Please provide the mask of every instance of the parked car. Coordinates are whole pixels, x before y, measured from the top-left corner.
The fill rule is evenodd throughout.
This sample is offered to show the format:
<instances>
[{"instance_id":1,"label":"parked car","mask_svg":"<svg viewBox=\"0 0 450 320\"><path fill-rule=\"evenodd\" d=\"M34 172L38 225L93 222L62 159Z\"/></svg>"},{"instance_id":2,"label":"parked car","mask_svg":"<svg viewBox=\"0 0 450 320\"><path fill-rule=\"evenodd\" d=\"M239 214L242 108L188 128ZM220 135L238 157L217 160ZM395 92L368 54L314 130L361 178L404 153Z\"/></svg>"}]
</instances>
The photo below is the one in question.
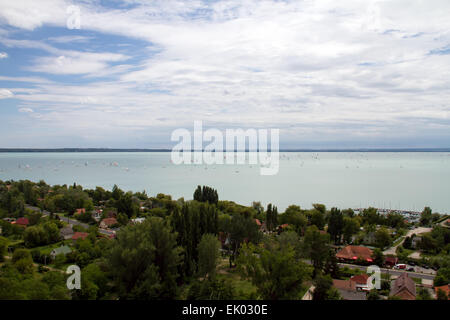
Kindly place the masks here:
<instances>
[{"instance_id":1,"label":"parked car","mask_svg":"<svg viewBox=\"0 0 450 320\"><path fill-rule=\"evenodd\" d=\"M414 272L415 271L414 267L410 266L405 270L408 271Z\"/></svg>"},{"instance_id":2,"label":"parked car","mask_svg":"<svg viewBox=\"0 0 450 320\"><path fill-rule=\"evenodd\" d=\"M396 264L394 267L394 269L406 269L406 264Z\"/></svg>"}]
</instances>

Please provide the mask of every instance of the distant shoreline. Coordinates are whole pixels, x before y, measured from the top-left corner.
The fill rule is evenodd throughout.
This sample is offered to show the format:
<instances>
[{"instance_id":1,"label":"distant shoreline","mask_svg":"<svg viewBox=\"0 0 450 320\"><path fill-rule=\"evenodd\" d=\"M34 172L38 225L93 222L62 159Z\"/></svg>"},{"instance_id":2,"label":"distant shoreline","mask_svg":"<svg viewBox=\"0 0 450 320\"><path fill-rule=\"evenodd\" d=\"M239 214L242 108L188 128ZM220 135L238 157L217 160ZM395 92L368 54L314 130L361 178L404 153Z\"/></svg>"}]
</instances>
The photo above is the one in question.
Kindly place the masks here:
<instances>
[{"instance_id":1,"label":"distant shoreline","mask_svg":"<svg viewBox=\"0 0 450 320\"><path fill-rule=\"evenodd\" d=\"M57 148L53 149L49 148L0 148L0 153L74 153L78 152L82 153L93 152L165 152L171 152L171 149L137 149L103 148ZM337 149L328 149L280 149L280 152L450 152L450 148L377 148L369 149L359 148Z\"/></svg>"}]
</instances>

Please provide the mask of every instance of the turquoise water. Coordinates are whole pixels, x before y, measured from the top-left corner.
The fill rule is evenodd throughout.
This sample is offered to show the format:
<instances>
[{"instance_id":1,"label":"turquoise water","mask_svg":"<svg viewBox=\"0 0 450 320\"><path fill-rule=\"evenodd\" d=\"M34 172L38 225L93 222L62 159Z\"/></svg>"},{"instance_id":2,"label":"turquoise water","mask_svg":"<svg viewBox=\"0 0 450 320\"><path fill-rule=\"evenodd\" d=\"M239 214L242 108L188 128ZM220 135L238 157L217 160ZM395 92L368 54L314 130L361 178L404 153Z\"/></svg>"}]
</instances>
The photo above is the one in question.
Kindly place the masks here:
<instances>
[{"instance_id":1,"label":"turquoise water","mask_svg":"<svg viewBox=\"0 0 450 320\"><path fill-rule=\"evenodd\" d=\"M421 211L424 206L430 206L435 212L450 213L450 153L426 152L401 152L397 153L377 152L296 152L280 153L280 165L278 174L273 176L261 176L258 165L173 165L170 160L170 153L122 153L0 153L0 180L15 179L44 180L50 184L71 184L76 183L88 188L99 186L109 189L115 184L125 190L139 191L146 190L149 195L160 193L169 194L176 198L192 199L192 195L197 185L208 185L218 189L220 199L231 200L248 206L253 201L260 201L265 205L270 202L276 205L282 210L292 203L308 209L314 203L324 203L327 207L336 206L341 208L374 206L378 207Z\"/></svg>"}]
</instances>

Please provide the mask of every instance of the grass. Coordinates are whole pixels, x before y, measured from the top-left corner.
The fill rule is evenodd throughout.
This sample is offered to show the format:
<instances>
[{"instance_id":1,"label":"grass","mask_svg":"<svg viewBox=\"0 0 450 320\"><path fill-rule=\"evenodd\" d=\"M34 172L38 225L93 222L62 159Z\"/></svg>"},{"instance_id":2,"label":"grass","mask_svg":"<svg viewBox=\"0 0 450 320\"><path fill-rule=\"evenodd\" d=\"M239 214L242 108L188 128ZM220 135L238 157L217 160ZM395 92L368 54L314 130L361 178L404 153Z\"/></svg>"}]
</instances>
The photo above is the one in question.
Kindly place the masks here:
<instances>
[{"instance_id":1,"label":"grass","mask_svg":"<svg viewBox=\"0 0 450 320\"><path fill-rule=\"evenodd\" d=\"M226 280L230 281L233 287L236 291L237 299L248 299L249 297L253 297L257 295L257 289L249 280L242 279L240 275L236 269L230 269L228 265L228 258L222 258L218 266L217 279L222 280Z\"/></svg>"}]
</instances>

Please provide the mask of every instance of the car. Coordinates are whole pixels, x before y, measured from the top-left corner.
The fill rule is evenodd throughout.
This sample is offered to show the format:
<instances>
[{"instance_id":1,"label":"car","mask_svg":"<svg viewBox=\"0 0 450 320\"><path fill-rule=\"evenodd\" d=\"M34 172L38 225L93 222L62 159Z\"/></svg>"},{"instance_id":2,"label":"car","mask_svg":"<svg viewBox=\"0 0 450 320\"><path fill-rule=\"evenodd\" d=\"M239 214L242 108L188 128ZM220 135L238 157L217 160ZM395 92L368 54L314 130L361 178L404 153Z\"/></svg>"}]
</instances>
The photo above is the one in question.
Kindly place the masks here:
<instances>
[{"instance_id":1,"label":"car","mask_svg":"<svg viewBox=\"0 0 450 320\"><path fill-rule=\"evenodd\" d=\"M396 264L394 267L394 269L406 269L406 264Z\"/></svg>"},{"instance_id":2,"label":"car","mask_svg":"<svg viewBox=\"0 0 450 320\"><path fill-rule=\"evenodd\" d=\"M414 272L415 271L414 267L411 266L407 268L406 271Z\"/></svg>"},{"instance_id":3,"label":"car","mask_svg":"<svg viewBox=\"0 0 450 320\"><path fill-rule=\"evenodd\" d=\"M415 266L415 263L413 262L408 263L412 266Z\"/></svg>"}]
</instances>

